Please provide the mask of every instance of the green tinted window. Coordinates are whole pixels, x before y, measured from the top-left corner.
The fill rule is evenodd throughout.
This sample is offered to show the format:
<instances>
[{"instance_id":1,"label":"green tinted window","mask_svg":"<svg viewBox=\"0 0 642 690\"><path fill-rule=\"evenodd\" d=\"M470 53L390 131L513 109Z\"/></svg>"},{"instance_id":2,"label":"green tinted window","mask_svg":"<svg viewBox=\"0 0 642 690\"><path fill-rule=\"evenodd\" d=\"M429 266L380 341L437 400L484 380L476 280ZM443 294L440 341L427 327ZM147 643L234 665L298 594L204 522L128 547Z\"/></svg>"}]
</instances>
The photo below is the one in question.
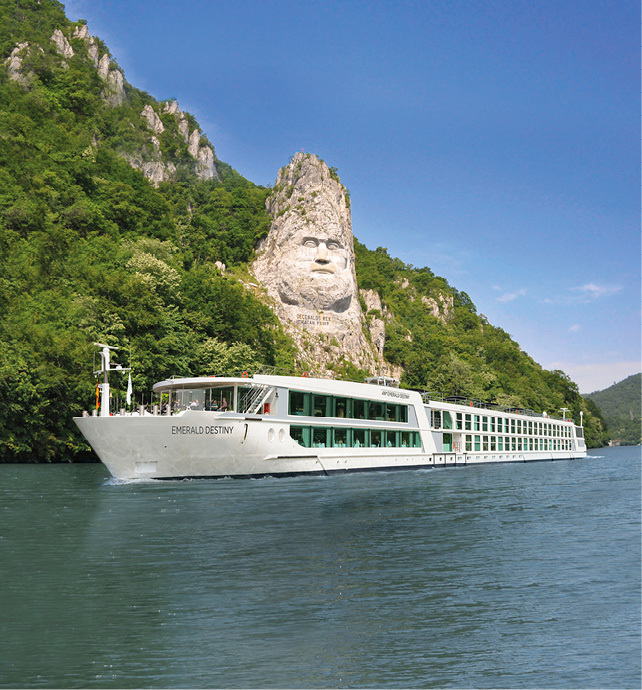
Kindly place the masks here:
<instances>
[{"instance_id":1,"label":"green tinted window","mask_svg":"<svg viewBox=\"0 0 642 690\"><path fill-rule=\"evenodd\" d=\"M292 439L300 445L304 447L310 447L310 431L309 427L304 427L291 425L290 430L290 435Z\"/></svg>"},{"instance_id":2,"label":"green tinted window","mask_svg":"<svg viewBox=\"0 0 642 690\"><path fill-rule=\"evenodd\" d=\"M326 427L313 427L312 432L312 447L326 447L328 444L328 437L330 429Z\"/></svg>"},{"instance_id":3,"label":"green tinted window","mask_svg":"<svg viewBox=\"0 0 642 690\"><path fill-rule=\"evenodd\" d=\"M308 414L307 405L307 401L308 395L304 393L296 391L290 391L289 398L289 415L299 415L304 416Z\"/></svg>"},{"instance_id":4,"label":"green tinted window","mask_svg":"<svg viewBox=\"0 0 642 690\"><path fill-rule=\"evenodd\" d=\"M333 428L333 434L334 438L333 443L334 447L346 447L348 444L348 430L345 428Z\"/></svg>"},{"instance_id":5,"label":"green tinted window","mask_svg":"<svg viewBox=\"0 0 642 690\"><path fill-rule=\"evenodd\" d=\"M366 419L366 400L355 399L353 402L354 415L353 415L355 419Z\"/></svg>"},{"instance_id":6,"label":"green tinted window","mask_svg":"<svg viewBox=\"0 0 642 690\"><path fill-rule=\"evenodd\" d=\"M313 395L313 416L318 417L323 417L327 416L327 397L323 395Z\"/></svg>"},{"instance_id":7,"label":"green tinted window","mask_svg":"<svg viewBox=\"0 0 642 690\"><path fill-rule=\"evenodd\" d=\"M371 420L385 420L385 412L386 402L378 402L370 401L368 407L368 418Z\"/></svg>"},{"instance_id":8,"label":"green tinted window","mask_svg":"<svg viewBox=\"0 0 642 690\"><path fill-rule=\"evenodd\" d=\"M352 429L352 447L364 447L366 444L366 435L364 429Z\"/></svg>"}]
</instances>

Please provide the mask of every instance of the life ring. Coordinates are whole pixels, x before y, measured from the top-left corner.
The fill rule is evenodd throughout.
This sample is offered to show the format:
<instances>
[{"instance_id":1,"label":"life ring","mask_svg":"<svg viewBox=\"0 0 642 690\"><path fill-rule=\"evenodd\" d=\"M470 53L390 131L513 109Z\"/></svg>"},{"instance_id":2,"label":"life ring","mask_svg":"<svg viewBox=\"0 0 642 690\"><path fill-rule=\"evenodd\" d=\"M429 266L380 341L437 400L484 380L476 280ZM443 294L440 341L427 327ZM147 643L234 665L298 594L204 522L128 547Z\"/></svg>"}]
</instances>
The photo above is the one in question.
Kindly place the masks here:
<instances>
[{"instance_id":1,"label":"life ring","mask_svg":"<svg viewBox=\"0 0 642 690\"><path fill-rule=\"evenodd\" d=\"M247 371L243 371L242 374L242 378L248 378L248 373Z\"/></svg>"},{"instance_id":2,"label":"life ring","mask_svg":"<svg viewBox=\"0 0 642 690\"><path fill-rule=\"evenodd\" d=\"M302 377L307 378L308 376L308 374L305 370L302 374Z\"/></svg>"}]
</instances>

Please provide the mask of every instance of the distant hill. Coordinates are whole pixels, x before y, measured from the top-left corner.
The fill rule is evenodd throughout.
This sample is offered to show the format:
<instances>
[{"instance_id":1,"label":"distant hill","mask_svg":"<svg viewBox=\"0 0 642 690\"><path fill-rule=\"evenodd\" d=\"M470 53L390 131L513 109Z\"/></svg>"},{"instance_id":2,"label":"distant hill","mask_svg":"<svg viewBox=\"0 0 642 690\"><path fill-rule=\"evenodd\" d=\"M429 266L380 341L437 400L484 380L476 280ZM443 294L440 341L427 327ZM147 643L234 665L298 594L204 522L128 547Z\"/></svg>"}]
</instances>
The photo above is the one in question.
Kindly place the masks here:
<instances>
[{"instance_id":1,"label":"distant hill","mask_svg":"<svg viewBox=\"0 0 642 690\"><path fill-rule=\"evenodd\" d=\"M635 374L606 389L592 393L584 397L594 402L602 413L609 429L611 440L619 442L623 445L636 445L641 443L641 429L642 421L641 417L642 395L642 374Z\"/></svg>"}]
</instances>

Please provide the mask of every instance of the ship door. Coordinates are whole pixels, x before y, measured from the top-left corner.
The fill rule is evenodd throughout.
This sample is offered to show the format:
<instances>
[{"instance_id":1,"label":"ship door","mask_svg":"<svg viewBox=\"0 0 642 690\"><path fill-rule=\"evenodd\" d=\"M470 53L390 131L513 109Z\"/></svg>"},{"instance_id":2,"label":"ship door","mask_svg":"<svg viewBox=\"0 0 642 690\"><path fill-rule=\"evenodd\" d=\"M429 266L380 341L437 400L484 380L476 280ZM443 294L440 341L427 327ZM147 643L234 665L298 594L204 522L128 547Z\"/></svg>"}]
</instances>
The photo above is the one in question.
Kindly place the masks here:
<instances>
[{"instance_id":1,"label":"ship door","mask_svg":"<svg viewBox=\"0 0 642 690\"><path fill-rule=\"evenodd\" d=\"M443 448L443 452L453 452L453 437L451 433L443 433L443 440L442 444Z\"/></svg>"}]
</instances>

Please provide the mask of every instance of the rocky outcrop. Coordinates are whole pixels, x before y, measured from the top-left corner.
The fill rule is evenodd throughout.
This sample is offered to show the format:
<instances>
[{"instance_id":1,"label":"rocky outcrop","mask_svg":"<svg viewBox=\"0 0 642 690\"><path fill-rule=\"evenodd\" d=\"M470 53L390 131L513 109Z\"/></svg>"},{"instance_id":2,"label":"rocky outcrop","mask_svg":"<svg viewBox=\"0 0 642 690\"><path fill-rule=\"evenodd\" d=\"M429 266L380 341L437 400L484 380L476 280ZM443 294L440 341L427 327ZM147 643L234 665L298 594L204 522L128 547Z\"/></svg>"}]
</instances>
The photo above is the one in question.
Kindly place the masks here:
<instances>
[{"instance_id":1,"label":"rocky outcrop","mask_svg":"<svg viewBox=\"0 0 642 690\"><path fill-rule=\"evenodd\" d=\"M354 243L346 191L335 173L313 154L297 153L288 166L281 169L272 194L265 203L273 218L269 234L259 245L252 271L265 289L274 310L309 364L314 364L318 373L323 373L344 360L369 371L391 375L378 347L373 347L367 335L366 321L359 302L354 263Z\"/></svg>"},{"instance_id":2,"label":"rocky outcrop","mask_svg":"<svg viewBox=\"0 0 642 690\"><path fill-rule=\"evenodd\" d=\"M197 176L202 179L211 179L218 176L214 162L214 152L209 146L201 144L201 133L196 128L188 138L188 152L196 162L195 171Z\"/></svg>"},{"instance_id":3,"label":"rocky outcrop","mask_svg":"<svg viewBox=\"0 0 642 690\"><path fill-rule=\"evenodd\" d=\"M147 122L149 127L155 134L159 134L163 132L165 128L160 118L151 105L147 104L143 109L141 115Z\"/></svg>"},{"instance_id":4,"label":"rocky outcrop","mask_svg":"<svg viewBox=\"0 0 642 690\"><path fill-rule=\"evenodd\" d=\"M106 84L106 88L104 96L105 102L114 107L121 105L125 101L124 82L124 78L122 72L113 66L109 56L106 52L100 59L98 63L98 75Z\"/></svg>"},{"instance_id":5,"label":"rocky outcrop","mask_svg":"<svg viewBox=\"0 0 642 690\"><path fill-rule=\"evenodd\" d=\"M439 294L436 299L430 297L422 296L421 300L423 304L425 304L431 315L438 319L443 323L450 321L453 317L454 313L454 301L452 295L447 295Z\"/></svg>"},{"instance_id":6,"label":"rocky outcrop","mask_svg":"<svg viewBox=\"0 0 642 690\"><path fill-rule=\"evenodd\" d=\"M60 29L56 29L52 35L51 40L54 44L58 53L65 59L73 58L74 52L66 37L64 35Z\"/></svg>"},{"instance_id":7,"label":"rocky outcrop","mask_svg":"<svg viewBox=\"0 0 642 690\"><path fill-rule=\"evenodd\" d=\"M383 305L379 294L373 290L360 290L360 294L366 306L366 321L370 336L371 342L381 356L383 356L385 341L385 323L390 320L391 316L388 310Z\"/></svg>"},{"instance_id":8,"label":"rocky outcrop","mask_svg":"<svg viewBox=\"0 0 642 690\"><path fill-rule=\"evenodd\" d=\"M75 28L73 34L74 38L78 38L84 41L87 47L88 55L96 68L98 68L99 60L99 54L98 47L93 37L89 33L87 25L83 24Z\"/></svg>"},{"instance_id":9,"label":"rocky outcrop","mask_svg":"<svg viewBox=\"0 0 642 690\"><path fill-rule=\"evenodd\" d=\"M31 78L31 73L24 73L23 62L31 50L31 46L26 42L17 45L12 51L9 57L4 61L7 66L9 80L16 81L24 86L28 85ZM43 52L42 48L38 46L37 49Z\"/></svg>"}]
</instances>

